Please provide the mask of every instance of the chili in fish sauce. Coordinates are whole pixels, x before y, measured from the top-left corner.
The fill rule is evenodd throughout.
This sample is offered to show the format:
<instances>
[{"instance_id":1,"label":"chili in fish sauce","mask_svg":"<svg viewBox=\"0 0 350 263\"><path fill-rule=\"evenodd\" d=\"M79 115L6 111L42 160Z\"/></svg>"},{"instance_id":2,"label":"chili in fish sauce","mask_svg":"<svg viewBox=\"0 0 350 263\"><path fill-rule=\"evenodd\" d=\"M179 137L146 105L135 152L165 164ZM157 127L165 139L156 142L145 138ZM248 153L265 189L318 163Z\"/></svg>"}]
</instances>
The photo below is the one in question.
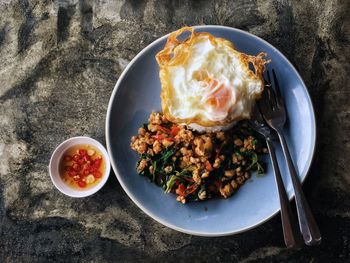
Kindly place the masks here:
<instances>
[{"instance_id":1,"label":"chili in fish sauce","mask_svg":"<svg viewBox=\"0 0 350 263\"><path fill-rule=\"evenodd\" d=\"M83 189L87 189L92 187L98 183L101 179L105 171L105 162L101 153L98 149L90 145L77 145L68 149L64 154L61 160L60 165L60 174L64 182L68 185L74 188Z\"/></svg>"}]
</instances>

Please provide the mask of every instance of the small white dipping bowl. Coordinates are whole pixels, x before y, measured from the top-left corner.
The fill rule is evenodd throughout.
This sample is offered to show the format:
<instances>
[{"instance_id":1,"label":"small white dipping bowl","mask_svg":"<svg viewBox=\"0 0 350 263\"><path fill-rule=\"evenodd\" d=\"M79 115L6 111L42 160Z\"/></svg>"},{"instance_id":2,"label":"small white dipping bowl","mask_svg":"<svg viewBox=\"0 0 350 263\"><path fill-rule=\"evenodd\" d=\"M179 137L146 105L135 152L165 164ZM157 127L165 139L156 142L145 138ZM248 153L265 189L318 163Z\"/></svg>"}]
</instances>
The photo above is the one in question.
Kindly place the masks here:
<instances>
[{"instance_id":1,"label":"small white dipping bowl","mask_svg":"<svg viewBox=\"0 0 350 263\"><path fill-rule=\"evenodd\" d=\"M63 142L56 148L51 157L49 168L50 176L53 183L59 191L68 196L78 198L89 196L95 193L103 187L107 180L109 176L110 172L110 162L108 154L106 150L102 144L95 140L89 137L80 136L71 138ZM61 177L59 171L59 165L64 153L73 146L78 145L83 145L85 144L92 145L98 149L101 153L106 163L105 171L101 179L97 184L90 188L78 190L71 187L64 182Z\"/></svg>"}]
</instances>

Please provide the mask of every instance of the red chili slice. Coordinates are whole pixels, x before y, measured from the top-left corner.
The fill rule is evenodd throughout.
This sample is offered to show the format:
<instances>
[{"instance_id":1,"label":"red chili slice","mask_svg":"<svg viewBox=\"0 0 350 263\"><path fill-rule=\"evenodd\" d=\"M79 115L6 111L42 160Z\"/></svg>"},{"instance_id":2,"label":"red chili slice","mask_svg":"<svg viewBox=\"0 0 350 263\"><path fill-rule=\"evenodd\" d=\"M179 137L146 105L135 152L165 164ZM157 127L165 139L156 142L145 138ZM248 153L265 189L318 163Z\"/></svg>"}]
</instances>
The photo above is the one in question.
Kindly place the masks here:
<instances>
[{"instance_id":1,"label":"red chili slice","mask_svg":"<svg viewBox=\"0 0 350 263\"><path fill-rule=\"evenodd\" d=\"M83 149L79 149L79 151L78 149L79 155L83 156L87 155L87 150Z\"/></svg>"},{"instance_id":2,"label":"red chili slice","mask_svg":"<svg viewBox=\"0 0 350 263\"><path fill-rule=\"evenodd\" d=\"M97 171L93 172L94 177L97 178L101 178L102 177L102 173L100 171Z\"/></svg>"},{"instance_id":3,"label":"red chili slice","mask_svg":"<svg viewBox=\"0 0 350 263\"><path fill-rule=\"evenodd\" d=\"M169 130L169 129L159 125L157 125L157 130L160 131L170 134L171 130Z\"/></svg>"},{"instance_id":4,"label":"red chili slice","mask_svg":"<svg viewBox=\"0 0 350 263\"><path fill-rule=\"evenodd\" d=\"M73 157L73 159L76 163L80 158L80 156L78 154L74 154Z\"/></svg>"},{"instance_id":5,"label":"red chili slice","mask_svg":"<svg viewBox=\"0 0 350 263\"><path fill-rule=\"evenodd\" d=\"M78 162L79 165L82 165L86 163L84 159L79 159Z\"/></svg>"},{"instance_id":6,"label":"red chili slice","mask_svg":"<svg viewBox=\"0 0 350 263\"><path fill-rule=\"evenodd\" d=\"M174 125L173 124L171 131L170 130L170 135L174 137L177 135L180 130L180 128L178 126Z\"/></svg>"},{"instance_id":7,"label":"red chili slice","mask_svg":"<svg viewBox=\"0 0 350 263\"><path fill-rule=\"evenodd\" d=\"M185 188L184 184L180 183L182 184L179 184L177 189L176 190L176 194L178 194L180 196L185 196Z\"/></svg>"},{"instance_id":8,"label":"red chili slice","mask_svg":"<svg viewBox=\"0 0 350 263\"><path fill-rule=\"evenodd\" d=\"M75 162L72 166L72 169L78 172L79 170L80 172L80 165L76 163Z\"/></svg>"},{"instance_id":9,"label":"red chili slice","mask_svg":"<svg viewBox=\"0 0 350 263\"><path fill-rule=\"evenodd\" d=\"M96 159L95 159L92 165L93 167L98 168L99 168L102 162L102 159L100 158Z\"/></svg>"},{"instance_id":10,"label":"red chili slice","mask_svg":"<svg viewBox=\"0 0 350 263\"><path fill-rule=\"evenodd\" d=\"M188 195L194 192L195 192L198 187L198 185L196 184L192 184L192 185L188 187L185 191L186 195Z\"/></svg>"},{"instance_id":11,"label":"red chili slice","mask_svg":"<svg viewBox=\"0 0 350 263\"><path fill-rule=\"evenodd\" d=\"M78 183L79 187L83 188L86 187L87 183L84 181L78 181Z\"/></svg>"},{"instance_id":12,"label":"red chili slice","mask_svg":"<svg viewBox=\"0 0 350 263\"><path fill-rule=\"evenodd\" d=\"M210 172L211 170L212 172L213 168L209 161L208 160L205 164L206 170Z\"/></svg>"},{"instance_id":13,"label":"red chili slice","mask_svg":"<svg viewBox=\"0 0 350 263\"><path fill-rule=\"evenodd\" d=\"M68 175L71 177L73 177L78 173L74 170L72 169L68 171Z\"/></svg>"},{"instance_id":14,"label":"red chili slice","mask_svg":"<svg viewBox=\"0 0 350 263\"><path fill-rule=\"evenodd\" d=\"M98 170L98 169L99 168L93 166L89 167L90 174L91 173L92 173Z\"/></svg>"},{"instance_id":15,"label":"red chili slice","mask_svg":"<svg viewBox=\"0 0 350 263\"><path fill-rule=\"evenodd\" d=\"M86 154L83 158L84 161L87 162L91 161L91 157L87 155Z\"/></svg>"}]
</instances>

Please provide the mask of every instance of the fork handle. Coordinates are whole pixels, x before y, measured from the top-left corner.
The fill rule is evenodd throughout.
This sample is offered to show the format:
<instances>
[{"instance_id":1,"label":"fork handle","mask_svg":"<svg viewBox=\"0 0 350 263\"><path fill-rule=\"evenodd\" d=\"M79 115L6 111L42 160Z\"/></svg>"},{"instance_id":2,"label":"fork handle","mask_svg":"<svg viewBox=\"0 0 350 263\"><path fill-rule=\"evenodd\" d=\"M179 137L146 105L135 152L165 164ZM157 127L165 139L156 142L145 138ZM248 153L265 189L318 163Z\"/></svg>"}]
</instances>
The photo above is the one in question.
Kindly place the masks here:
<instances>
[{"instance_id":1,"label":"fork handle","mask_svg":"<svg viewBox=\"0 0 350 263\"><path fill-rule=\"evenodd\" d=\"M293 215L291 211L290 203L288 198L286 192L282 179L274 148L271 139L267 136L266 141L269 150L275 176L277 186L278 190L281 210L281 217L284 239L285 243L288 248L293 248L300 247L301 243L301 239L300 234L297 228L296 222Z\"/></svg>"},{"instance_id":2,"label":"fork handle","mask_svg":"<svg viewBox=\"0 0 350 263\"><path fill-rule=\"evenodd\" d=\"M281 143L283 152L285 157L290 174L295 194L295 199L299 222L300 228L305 244L310 246L317 245L321 243L321 236L320 231L312 213L304 194L302 190L301 184L299 180L291 157L289 151L286 141L283 134L281 130L276 129L278 135Z\"/></svg>"}]
</instances>

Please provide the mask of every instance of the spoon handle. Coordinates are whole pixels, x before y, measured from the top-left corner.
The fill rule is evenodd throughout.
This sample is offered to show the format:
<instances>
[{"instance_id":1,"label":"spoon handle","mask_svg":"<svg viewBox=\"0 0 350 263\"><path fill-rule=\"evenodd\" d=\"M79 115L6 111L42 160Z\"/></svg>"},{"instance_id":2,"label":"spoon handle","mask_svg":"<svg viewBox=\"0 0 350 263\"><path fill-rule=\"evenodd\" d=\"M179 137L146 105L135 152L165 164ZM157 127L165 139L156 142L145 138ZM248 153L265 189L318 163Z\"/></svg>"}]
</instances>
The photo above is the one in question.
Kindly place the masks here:
<instances>
[{"instance_id":1,"label":"spoon handle","mask_svg":"<svg viewBox=\"0 0 350 263\"><path fill-rule=\"evenodd\" d=\"M291 178L295 194L295 199L298 216L300 228L301 233L302 233L305 244L311 246L320 244L322 238L321 237L320 231L312 213L304 194L302 190L301 184L299 180L289 152L287 144L282 132L283 131L276 130L278 134L282 147L283 152L285 157Z\"/></svg>"},{"instance_id":2,"label":"spoon handle","mask_svg":"<svg viewBox=\"0 0 350 263\"><path fill-rule=\"evenodd\" d=\"M270 137L266 138L267 145L269 150L275 176L277 186L278 190L281 210L281 216L283 232L284 236L284 240L287 247L290 248L300 247L301 243L301 238L293 215L291 211L290 203L285 190L276 156L274 148Z\"/></svg>"}]
</instances>

